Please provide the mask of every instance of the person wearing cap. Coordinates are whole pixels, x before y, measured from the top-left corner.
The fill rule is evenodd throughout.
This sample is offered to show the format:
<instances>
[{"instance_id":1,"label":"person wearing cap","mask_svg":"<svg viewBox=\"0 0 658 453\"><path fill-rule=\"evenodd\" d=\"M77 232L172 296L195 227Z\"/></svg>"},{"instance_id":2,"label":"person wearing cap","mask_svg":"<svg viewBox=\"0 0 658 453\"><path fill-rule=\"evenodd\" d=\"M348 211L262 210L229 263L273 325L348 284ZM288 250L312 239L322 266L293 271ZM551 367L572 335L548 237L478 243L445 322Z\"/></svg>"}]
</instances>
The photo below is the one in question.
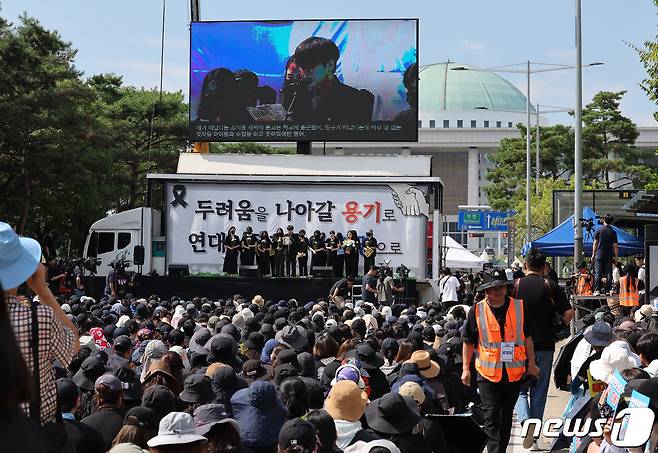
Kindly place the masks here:
<instances>
[{"instance_id":1,"label":"person wearing cap","mask_svg":"<svg viewBox=\"0 0 658 453\"><path fill-rule=\"evenodd\" d=\"M318 446L316 428L310 423L299 418L295 418L286 422L281 429L278 438L278 442L277 449L278 453L316 453Z\"/></svg>"},{"instance_id":2,"label":"person wearing cap","mask_svg":"<svg viewBox=\"0 0 658 453\"><path fill-rule=\"evenodd\" d=\"M541 369L538 379L531 384L528 380L522 384L519 396L515 408L518 420L522 424L529 418L543 419L552 368L556 337L555 338L553 322L557 314L565 326L569 324L575 312L561 288L553 281L542 276L546 261L546 255L538 249L533 247L528 252L525 257L526 277L514 281L513 295L515 299L522 299L527 309L523 315L532 318L533 330L532 338L537 366ZM524 441L525 448L531 448L532 437L528 436Z\"/></svg>"},{"instance_id":3,"label":"person wearing cap","mask_svg":"<svg viewBox=\"0 0 658 453\"><path fill-rule=\"evenodd\" d=\"M127 411L124 420L123 425L113 440L112 445L116 446L120 444L131 443L143 449L148 449L147 441L156 436L158 431L158 425L161 417L151 408L140 406L136 406Z\"/></svg>"},{"instance_id":4,"label":"person wearing cap","mask_svg":"<svg viewBox=\"0 0 658 453\"><path fill-rule=\"evenodd\" d=\"M230 417L222 404L207 404L199 407L195 410L193 416L196 433L203 436L207 439L206 448L208 453L221 453L233 451L240 451L241 447L240 436L240 428L237 422Z\"/></svg>"},{"instance_id":5,"label":"person wearing cap","mask_svg":"<svg viewBox=\"0 0 658 453\"><path fill-rule=\"evenodd\" d=\"M110 355L108 364L110 368L114 370L125 366L128 367L132 367L132 364L130 360L132 353L133 343L129 336L122 335L115 338L113 342L113 353Z\"/></svg>"},{"instance_id":6,"label":"person wearing cap","mask_svg":"<svg viewBox=\"0 0 658 453\"><path fill-rule=\"evenodd\" d=\"M21 407L25 413L44 424L55 420L57 409L57 396L52 362L58 362L67 367L79 349L77 328L62 309L50 290L46 281L46 269L40 264L41 256L41 248L38 242L29 238L19 237L8 224L0 222L0 286L3 290L11 324L18 347L32 376L38 371L38 387L34 391L40 404L33 407L35 413L31 413L29 403L22 403ZM36 295L34 303L37 318L39 343L37 370L33 359L32 334L32 311L30 306L22 305L17 298L18 289L24 282Z\"/></svg>"},{"instance_id":7,"label":"person wearing cap","mask_svg":"<svg viewBox=\"0 0 658 453\"><path fill-rule=\"evenodd\" d=\"M464 330L462 383L467 386L471 386L471 360L476 347L475 366L478 390L481 398L484 415L484 430L487 435L487 452L492 453L504 453L509 443L514 405L517 401L523 376L538 378L540 371L535 362L531 319L524 315L527 311L524 302L507 296L507 289L513 283L508 281L504 271L497 269L486 275L477 290L485 292L485 299L470 308Z\"/></svg>"},{"instance_id":8,"label":"person wearing cap","mask_svg":"<svg viewBox=\"0 0 658 453\"><path fill-rule=\"evenodd\" d=\"M367 273L371 266L375 266L377 251L378 242L374 236L371 228L366 233L366 237L363 243L364 267L364 274Z\"/></svg>"},{"instance_id":9,"label":"person wearing cap","mask_svg":"<svg viewBox=\"0 0 658 453\"><path fill-rule=\"evenodd\" d=\"M123 425L123 387L121 381L116 377L110 374L104 374L97 379L95 383L95 390L94 401L97 409L90 415L82 419L82 423L98 431L102 437L104 449L107 450L111 447L113 440Z\"/></svg>"},{"instance_id":10,"label":"person wearing cap","mask_svg":"<svg viewBox=\"0 0 658 453\"><path fill-rule=\"evenodd\" d=\"M65 378L61 378L56 381L57 392L58 396L58 409L60 412L63 425L66 435L67 443L73 447L76 452L102 453L105 451L102 437L96 430L76 420L75 415L80 403L80 393L78 387L71 379Z\"/></svg>"},{"instance_id":11,"label":"person wearing cap","mask_svg":"<svg viewBox=\"0 0 658 453\"><path fill-rule=\"evenodd\" d=\"M205 444L208 440L196 432L193 417L189 414L181 412L171 412L160 421L158 431L158 435L150 439L147 443L150 448L150 453L163 453L167 452L186 453L206 453Z\"/></svg>"}]
</instances>

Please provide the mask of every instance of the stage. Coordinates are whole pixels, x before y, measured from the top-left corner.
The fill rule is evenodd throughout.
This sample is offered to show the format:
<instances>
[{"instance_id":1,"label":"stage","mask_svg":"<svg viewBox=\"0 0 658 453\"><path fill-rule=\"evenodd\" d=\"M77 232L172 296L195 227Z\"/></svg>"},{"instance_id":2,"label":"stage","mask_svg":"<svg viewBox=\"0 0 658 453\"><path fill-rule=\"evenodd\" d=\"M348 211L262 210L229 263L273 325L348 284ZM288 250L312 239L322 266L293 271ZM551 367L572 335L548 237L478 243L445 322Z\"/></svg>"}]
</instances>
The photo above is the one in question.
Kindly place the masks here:
<instances>
[{"instance_id":1,"label":"stage","mask_svg":"<svg viewBox=\"0 0 658 453\"><path fill-rule=\"evenodd\" d=\"M141 276L137 278L139 283L133 294L136 297L146 297L155 294L164 299L176 296L188 300L196 296L207 297L212 300L229 298L238 293L250 301L255 295L261 294L265 299L280 300L293 298L305 303L322 297L326 299L332 286L338 280L331 278L265 278L243 277L204 277ZM97 301L102 297L105 284L105 277L86 277L86 289Z\"/></svg>"}]
</instances>

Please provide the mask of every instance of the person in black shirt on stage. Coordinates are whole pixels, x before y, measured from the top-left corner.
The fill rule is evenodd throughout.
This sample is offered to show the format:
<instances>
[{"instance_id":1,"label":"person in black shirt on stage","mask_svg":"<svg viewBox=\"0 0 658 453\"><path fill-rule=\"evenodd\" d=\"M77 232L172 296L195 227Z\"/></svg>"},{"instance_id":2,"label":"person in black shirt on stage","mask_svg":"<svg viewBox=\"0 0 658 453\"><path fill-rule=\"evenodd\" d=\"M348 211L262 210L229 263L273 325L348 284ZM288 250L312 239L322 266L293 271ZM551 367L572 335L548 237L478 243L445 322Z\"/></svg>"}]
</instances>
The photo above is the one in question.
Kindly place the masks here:
<instances>
[{"instance_id":1,"label":"person in black shirt on stage","mask_svg":"<svg viewBox=\"0 0 658 453\"><path fill-rule=\"evenodd\" d=\"M326 264L326 257L323 256L325 248L324 242L322 239L320 230L315 230L313 237L310 240L310 246L312 254L311 257L311 272L315 266L323 266L322 262L324 261Z\"/></svg>"},{"instance_id":2,"label":"person in black shirt on stage","mask_svg":"<svg viewBox=\"0 0 658 453\"><path fill-rule=\"evenodd\" d=\"M224 241L225 254L223 268L223 272L230 274L238 274L238 258L240 247L240 240L237 236L235 227L231 226Z\"/></svg>"},{"instance_id":3,"label":"person in black shirt on stage","mask_svg":"<svg viewBox=\"0 0 658 453\"><path fill-rule=\"evenodd\" d=\"M367 273L371 266L375 266L375 260L377 253L377 240L374 238L372 230L368 230L366 234L366 238L363 243L364 267L364 274Z\"/></svg>"},{"instance_id":4,"label":"person in black shirt on stage","mask_svg":"<svg viewBox=\"0 0 658 453\"><path fill-rule=\"evenodd\" d=\"M345 265L345 269L346 275L351 276L356 276L358 272L358 262L359 258L358 253L358 248L359 244L358 239L354 230L349 230L347 233L347 237L343 243Z\"/></svg>"},{"instance_id":5,"label":"person in black shirt on stage","mask_svg":"<svg viewBox=\"0 0 658 453\"><path fill-rule=\"evenodd\" d=\"M376 304L379 293L377 286L379 271L376 266L370 266L368 270L364 274L362 281L362 298L364 302L370 302Z\"/></svg>"},{"instance_id":6,"label":"person in black shirt on stage","mask_svg":"<svg viewBox=\"0 0 658 453\"><path fill-rule=\"evenodd\" d=\"M272 239L273 254L270 252L272 260L271 259L272 271L272 276L277 277L284 277L284 268L286 256L286 251L284 243L284 234L282 228L278 228Z\"/></svg>"},{"instance_id":7,"label":"person in black shirt on stage","mask_svg":"<svg viewBox=\"0 0 658 453\"><path fill-rule=\"evenodd\" d=\"M297 244L299 239L297 234L294 233L294 228L292 225L288 225L287 229L287 233L284 239L284 244L286 251L286 276L296 277L296 265L298 246Z\"/></svg>"},{"instance_id":8,"label":"person in black shirt on stage","mask_svg":"<svg viewBox=\"0 0 658 453\"><path fill-rule=\"evenodd\" d=\"M310 246L309 240L306 236L305 230L299 230L297 245L296 255L299 267L299 274L302 278L308 276L308 250Z\"/></svg>"},{"instance_id":9,"label":"person in black shirt on stage","mask_svg":"<svg viewBox=\"0 0 658 453\"><path fill-rule=\"evenodd\" d=\"M339 308L343 307L345 300L349 295L355 279L351 276L347 277L337 281L330 290L329 295L329 299L336 304Z\"/></svg>"},{"instance_id":10,"label":"person in black shirt on stage","mask_svg":"<svg viewBox=\"0 0 658 453\"><path fill-rule=\"evenodd\" d=\"M338 278L342 276L342 275L338 273L339 258L337 252L340 247L340 242L334 230L332 230L329 237L326 241L327 259L327 264L332 267L332 275L334 278Z\"/></svg>"},{"instance_id":11,"label":"person in black shirt on stage","mask_svg":"<svg viewBox=\"0 0 658 453\"><path fill-rule=\"evenodd\" d=\"M241 243L240 264L243 265L254 265L254 259L256 255L256 247L258 243L258 238L253 233L252 227L247 227L245 232L243 235Z\"/></svg>"},{"instance_id":12,"label":"person in black shirt on stage","mask_svg":"<svg viewBox=\"0 0 658 453\"><path fill-rule=\"evenodd\" d=\"M334 258L334 264L332 267L332 271L335 272L334 277L337 278L341 278L345 275L344 273L345 259L344 250L342 245L344 240L342 233L338 232L336 236L338 247L336 254Z\"/></svg>"},{"instance_id":13,"label":"person in black shirt on stage","mask_svg":"<svg viewBox=\"0 0 658 453\"><path fill-rule=\"evenodd\" d=\"M256 254L257 252L258 267L259 273L261 277L265 276L270 275L270 265L271 257L270 253L273 249L272 248L272 244L266 231L260 233L260 238L257 243Z\"/></svg>"}]
</instances>

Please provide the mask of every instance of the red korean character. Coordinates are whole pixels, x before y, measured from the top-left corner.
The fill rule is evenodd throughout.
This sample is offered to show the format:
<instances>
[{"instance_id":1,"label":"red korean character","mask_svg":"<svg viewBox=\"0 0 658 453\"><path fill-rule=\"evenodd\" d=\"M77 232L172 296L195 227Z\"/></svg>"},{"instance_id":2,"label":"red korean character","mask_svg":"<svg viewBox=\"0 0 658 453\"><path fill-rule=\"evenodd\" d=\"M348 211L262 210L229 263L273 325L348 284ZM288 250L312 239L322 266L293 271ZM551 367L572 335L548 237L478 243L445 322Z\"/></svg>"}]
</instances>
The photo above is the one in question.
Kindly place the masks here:
<instances>
[{"instance_id":1,"label":"red korean character","mask_svg":"<svg viewBox=\"0 0 658 453\"><path fill-rule=\"evenodd\" d=\"M376 217L376 223L379 224L381 220L381 203L378 201L374 202L376 203L370 204L363 204L366 209L365 213L363 215L364 218L368 218L373 212L374 210Z\"/></svg>"},{"instance_id":2,"label":"red korean character","mask_svg":"<svg viewBox=\"0 0 658 453\"><path fill-rule=\"evenodd\" d=\"M345 211L341 212L345 217L346 221L351 224L358 222L358 214L363 214L359 209L358 203L354 201L350 201L346 203Z\"/></svg>"}]
</instances>

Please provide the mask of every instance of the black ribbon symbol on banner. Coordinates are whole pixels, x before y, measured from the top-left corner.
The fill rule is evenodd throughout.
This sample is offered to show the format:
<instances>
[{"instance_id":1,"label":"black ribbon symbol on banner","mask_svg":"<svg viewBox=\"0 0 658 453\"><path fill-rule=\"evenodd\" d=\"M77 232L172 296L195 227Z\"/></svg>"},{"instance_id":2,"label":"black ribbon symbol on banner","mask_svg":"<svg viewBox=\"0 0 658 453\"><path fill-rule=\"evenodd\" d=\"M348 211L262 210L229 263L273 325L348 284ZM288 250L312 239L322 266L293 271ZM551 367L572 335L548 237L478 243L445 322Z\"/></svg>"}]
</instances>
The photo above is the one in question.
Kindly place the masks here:
<instances>
[{"instance_id":1,"label":"black ribbon symbol on banner","mask_svg":"<svg viewBox=\"0 0 658 453\"><path fill-rule=\"evenodd\" d=\"M172 191L174 199L171 203L172 207L180 205L184 208L189 204L185 201L186 189L185 185L180 184L174 185Z\"/></svg>"}]
</instances>

